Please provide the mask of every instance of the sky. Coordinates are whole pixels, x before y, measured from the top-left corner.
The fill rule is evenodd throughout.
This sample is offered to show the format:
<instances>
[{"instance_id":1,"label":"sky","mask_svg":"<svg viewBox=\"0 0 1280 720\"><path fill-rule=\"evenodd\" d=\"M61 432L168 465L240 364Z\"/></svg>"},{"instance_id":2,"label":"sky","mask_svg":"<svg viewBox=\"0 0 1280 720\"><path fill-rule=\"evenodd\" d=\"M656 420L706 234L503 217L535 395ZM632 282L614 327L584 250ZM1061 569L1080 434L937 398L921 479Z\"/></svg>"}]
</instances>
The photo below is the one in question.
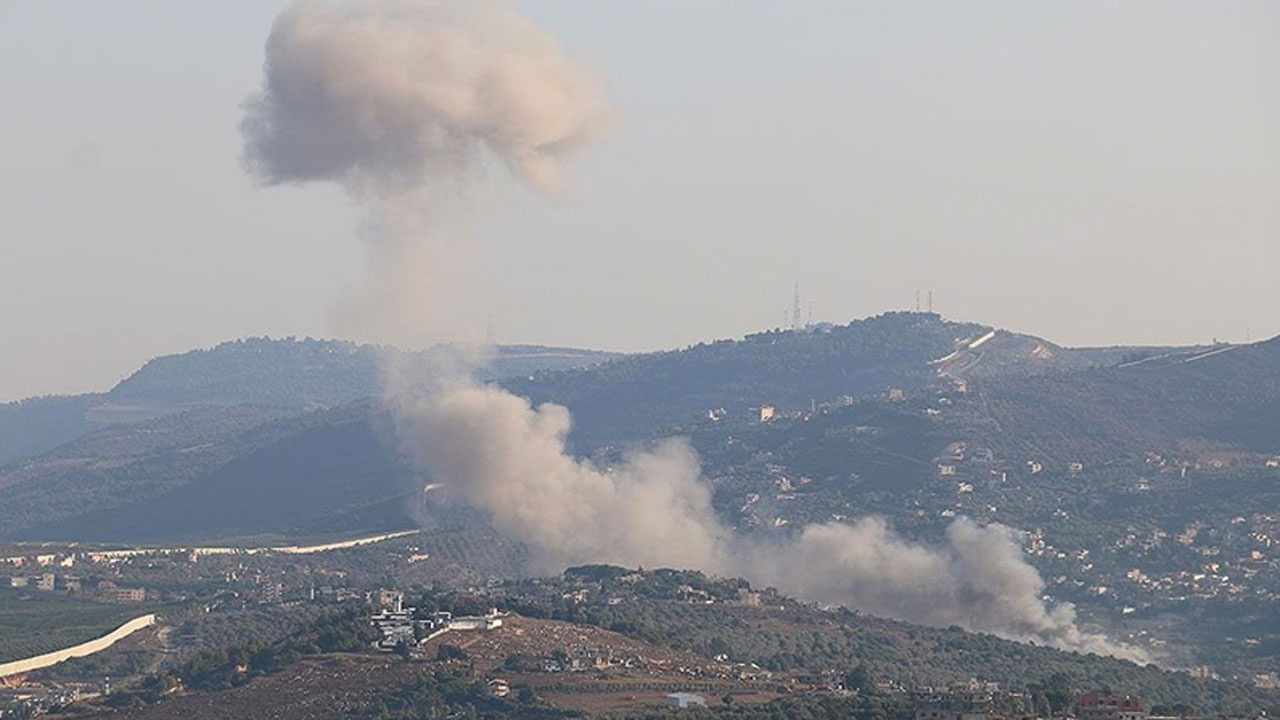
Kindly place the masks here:
<instances>
[{"instance_id":1,"label":"sky","mask_svg":"<svg viewBox=\"0 0 1280 720\"><path fill-rule=\"evenodd\" d=\"M572 166L565 190L552 200L528 191L493 163L473 189L468 232L481 263L469 301L453 309L472 341L533 342L628 350L668 348L780 326L790 311L795 281L815 320L840 322L914 305L916 292L932 290L938 312L1079 345L1237 341L1280 335L1280 2L854 2L850 0L524 0L521 11L559 37L569 53L597 69L621 118L611 135ZM335 308L364 281L366 253L358 234L361 213L334 186L257 187L240 163L242 102L260 83L264 41L284 1L232 0L217 3L0 1L0 399L106 389L151 357L251 335L332 337Z\"/></svg>"}]
</instances>

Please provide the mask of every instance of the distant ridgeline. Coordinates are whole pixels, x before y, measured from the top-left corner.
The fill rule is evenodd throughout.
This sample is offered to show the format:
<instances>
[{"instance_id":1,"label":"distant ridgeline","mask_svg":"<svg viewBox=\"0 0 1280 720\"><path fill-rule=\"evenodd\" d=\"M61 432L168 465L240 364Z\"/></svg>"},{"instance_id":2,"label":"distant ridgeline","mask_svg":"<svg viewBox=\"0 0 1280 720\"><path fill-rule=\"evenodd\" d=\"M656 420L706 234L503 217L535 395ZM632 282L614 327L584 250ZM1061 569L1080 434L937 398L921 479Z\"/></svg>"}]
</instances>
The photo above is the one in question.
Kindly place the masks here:
<instances>
[{"instance_id":1,"label":"distant ridgeline","mask_svg":"<svg viewBox=\"0 0 1280 720\"><path fill-rule=\"evenodd\" d=\"M1238 347L1074 349L977 324L950 322L933 313L890 313L842 325L769 332L672 351L614 358L605 353L528 346L499 348L486 373L532 401L564 403L574 414L572 450L608 462L631 443L673 434L692 437L709 477L716 478L716 505L734 525L814 522L861 511L894 515L912 498L950 508L956 501L954 484L937 482L944 447L963 439L978 450L951 472L972 474L982 456L1015 477L1033 455L1048 464L1043 480L1077 459L1089 465L1185 445L1185 440L1280 453L1280 340ZM0 410L0 501L0 538L135 541L379 532L411 526L423 479L397 454L388 418L375 401L351 402L381 393L377 348L338 342L256 339L154 360L108 393L0 405ZM1025 528L1044 521L1003 498L999 519ZM430 367L432 353L400 354L397 359ZM987 480L959 477L961 488ZM766 406L777 415L762 422Z\"/></svg>"},{"instance_id":2,"label":"distant ridgeline","mask_svg":"<svg viewBox=\"0 0 1280 720\"><path fill-rule=\"evenodd\" d=\"M406 375L430 375L452 362L446 349L412 352L339 341L253 338L222 343L214 348L155 358L106 393L35 398L0 405L0 466L18 458L36 455L79 437L92 430L114 424L137 422L199 407L249 404L301 410L330 407L382 394L384 362L390 360L404 369ZM490 379L594 364L617 356L613 353L563 348L519 345L497 347L479 356L477 375Z\"/></svg>"}]
</instances>

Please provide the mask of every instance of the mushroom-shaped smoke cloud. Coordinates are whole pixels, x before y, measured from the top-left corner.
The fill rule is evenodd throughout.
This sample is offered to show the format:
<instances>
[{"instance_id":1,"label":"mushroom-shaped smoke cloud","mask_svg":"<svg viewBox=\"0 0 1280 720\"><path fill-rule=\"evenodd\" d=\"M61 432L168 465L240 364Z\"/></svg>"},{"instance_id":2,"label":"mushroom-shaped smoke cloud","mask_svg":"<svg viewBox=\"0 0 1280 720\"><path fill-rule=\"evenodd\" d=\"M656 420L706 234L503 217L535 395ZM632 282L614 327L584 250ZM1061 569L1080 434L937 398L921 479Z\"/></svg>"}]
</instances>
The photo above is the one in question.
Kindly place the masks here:
<instances>
[{"instance_id":1,"label":"mushroom-shaped smoke cloud","mask_svg":"<svg viewBox=\"0 0 1280 720\"><path fill-rule=\"evenodd\" d=\"M529 186L544 192L556 187L562 162L603 133L610 115L592 75L568 59L553 38L501 3L478 0L367 0L339 5L308 1L283 13L269 36L263 90L248 101L243 127L247 167L265 183L335 182L372 212L371 253L374 280L355 320L397 330L433 324L448 306L447 281L460 267L454 242L442 239L442 218L486 156L496 157ZM596 562L697 567L713 573L741 575L800 596L923 623L959 626L1069 648L1135 656L1132 650L1079 631L1069 606L1048 609L1042 601L1043 582L1022 556L1011 531L957 520L940 547L908 543L878 519L810 526L788 540L768 542L736 534L718 521L692 449L678 440L636 453L618 467L603 468L565 453L570 417L563 407L531 404L498 388L479 386L461 376L424 395L390 393L406 444L425 472L468 502L490 511L498 528L528 544L537 570L558 570L568 563Z\"/></svg>"}]
</instances>

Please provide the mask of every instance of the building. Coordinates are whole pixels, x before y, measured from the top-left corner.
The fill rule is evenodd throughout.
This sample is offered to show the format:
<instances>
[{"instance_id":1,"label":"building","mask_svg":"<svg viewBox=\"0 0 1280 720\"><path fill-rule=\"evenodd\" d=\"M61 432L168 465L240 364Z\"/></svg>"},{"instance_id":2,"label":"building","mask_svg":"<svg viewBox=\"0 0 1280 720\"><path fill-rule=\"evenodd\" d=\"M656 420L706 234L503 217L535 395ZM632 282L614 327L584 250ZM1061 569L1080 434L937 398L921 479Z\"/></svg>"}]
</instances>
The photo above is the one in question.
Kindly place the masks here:
<instances>
[{"instance_id":1,"label":"building","mask_svg":"<svg viewBox=\"0 0 1280 720\"><path fill-rule=\"evenodd\" d=\"M599 670L615 665L612 650L603 648L577 647L570 654L569 669L573 671Z\"/></svg>"},{"instance_id":2,"label":"building","mask_svg":"<svg viewBox=\"0 0 1280 720\"><path fill-rule=\"evenodd\" d=\"M887 390L887 399L891 402L904 402L906 399L906 393L902 388L892 387Z\"/></svg>"},{"instance_id":3,"label":"building","mask_svg":"<svg viewBox=\"0 0 1280 720\"><path fill-rule=\"evenodd\" d=\"M703 696L691 693L679 692L667 694L665 698L665 703L666 707L683 709L700 707L704 708L707 707L706 701Z\"/></svg>"},{"instance_id":4,"label":"building","mask_svg":"<svg viewBox=\"0 0 1280 720\"><path fill-rule=\"evenodd\" d=\"M1148 716L1145 705L1141 699L1127 695L1113 695L1094 691L1081 696L1078 703L1078 717L1082 720L1146 720Z\"/></svg>"},{"instance_id":5,"label":"building","mask_svg":"<svg viewBox=\"0 0 1280 720\"><path fill-rule=\"evenodd\" d=\"M452 631L485 630L491 630L502 626L503 622L502 618L496 609L492 609L483 616L460 616L452 617L448 622L448 629Z\"/></svg>"},{"instance_id":6,"label":"building","mask_svg":"<svg viewBox=\"0 0 1280 720\"><path fill-rule=\"evenodd\" d=\"M267 581L261 587L261 598L264 603L275 604L282 604L283 600L283 584L279 582L275 582Z\"/></svg>"},{"instance_id":7,"label":"building","mask_svg":"<svg viewBox=\"0 0 1280 720\"><path fill-rule=\"evenodd\" d=\"M55 589L55 575L51 573L46 573L35 578L35 587L40 590L44 590L51 591Z\"/></svg>"},{"instance_id":8,"label":"building","mask_svg":"<svg viewBox=\"0 0 1280 720\"><path fill-rule=\"evenodd\" d=\"M403 608L404 593L401 591L382 589L377 591L372 599L377 607L397 613L401 612Z\"/></svg>"},{"instance_id":9,"label":"building","mask_svg":"<svg viewBox=\"0 0 1280 720\"><path fill-rule=\"evenodd\" d=\"M384 609L371 617L371 622L380 632L382 636L375 644L376 649L385 652L395 651L400 645L412 646L418 643L416 631L418 625L413 618L415 608L402 606L394 610Z\"/></svg>"},{"instance_id":10,"label":"building","mask_svg":"<svg viewBox=\"0 0 1280 720\"><path fill-rule=\"evenodd\" d=\"M116 602L126 603L141 602L145 601L146 597L146 592L144 588L116 588L114 591L114 598Z\"/></svg>"},{"instance_id":11,"label":"building","mask_svg":"<svg viewBox=\"0 0 1280 720\"><path fill-rule=\"evenodd\" d=\"M508 682L502 679L496 678L487 682L487 690L491 696L499 698L507 697L510 693L510 688Z\"/></svg>"},{"instance_id":12,"label":"building","mask_svg":"<svg viewBox=\"0 0 1280 720\"><path fill-rule=\"evenodd\" d=\"M759 422L766 422L771 420L775 417L776 411L773 405L762 405L759 409Z\"/></svg>"}]
</instances>

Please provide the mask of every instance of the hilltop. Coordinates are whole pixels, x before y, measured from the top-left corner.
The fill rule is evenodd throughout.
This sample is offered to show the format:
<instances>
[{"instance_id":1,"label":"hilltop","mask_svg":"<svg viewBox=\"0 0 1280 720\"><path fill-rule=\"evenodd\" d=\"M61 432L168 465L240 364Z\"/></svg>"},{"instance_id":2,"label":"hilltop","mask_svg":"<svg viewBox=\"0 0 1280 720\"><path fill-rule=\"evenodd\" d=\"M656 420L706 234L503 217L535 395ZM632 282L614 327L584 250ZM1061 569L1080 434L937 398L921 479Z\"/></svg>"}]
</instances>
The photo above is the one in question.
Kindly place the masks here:
<instances>
[{"instance_id":1,"label":"hilltop","mask_svg":"<svg viewBox=\"0 0 1280 720\"><path fill-rule=\"evenodd\" d=\"M544 369L498 381L534 401L564 403L574 414L574 448L608 459L631 443L671 434L691 436L717 486L718 504L742 523L764 518L733 511L747 494L767 492L779 465L817 482L803 490L819 504L796 503L812 519L854 510L896 513L904 493L923 491L946 444L960 439L1018 457L1033 450L1051 462L1077 458L1075 450L1101 439L1107 443L1083 458L1093 463L1109 453L1175 445L1187 427L1232 434L1231 413L1267 412L1240 390L1218 392L1214 373L1244 389L1270 370L1266 344L1234 351L1209 350L1067 349L1042 339L924 313L890 313L840 326L817 326L801 331L774 331L666 352L595 361L604 354L536 347L500 348L487 373L589 362L588 367ZM320 531L378 531L411 525L413 487L421 481L400 456L394 431L376 401L341 402L380 392L376 348L324 341L249 340L153 361L105 395L91 397L95 414L125 407L176 412L147 420L111 425L0 471L0 487L9 500L0 511L0 537L121 541L310 534ZM1186 419L1212 407L1217 424ZM776 408L776 422L759 423L763 405ZM923 412L941 396L951 407ZM1203 387L1198 396L1174 391L1189 386ZM1097 428L1129 423L1130 432ZM1262 447L1267 438L1250 438L1251 447ZM973 389L956 393L961 381Z\"/></svg>"},{"instance_id":2,"label":"hilltop","mask_svg":"<svg viewBox=\"0 0 1280 720\"><path fill-rule=\"evenodd\" d=\"M1280 341L1185 348L1066 348L1041 338L924 313L892 313L843 325L771 332L665 352L619 358L579 369L548 370L497 381L535 400L564 403L575 413L571 450L606 468L622 461L629 449L669 435L686 436L697 451L717 515L737 532L785 535L806 524L881 515L908 539L935 543L958 515L1028 531L1024 549L1056 600L1074 602L1087 622L1163 643L1176 662L1213 662L1234 672L1263 673L1279 649L1280 564L1273 545L1280 536L1280 458ZM160 543L251 537L290 538L375 533L414 527L426 517L439 526L466 526L482 537L494 535L482 514L432 504L437 494L420 492L427 481L405 458L388 412L375 399L310 410L257 405L204 406L153 420L106 428L0 470L0 536L7 539ZM509 559L487 567L508 576L519 563ZM462 559L455 574L472 577L474 563Z\"/></svg>"},{"instance_id":3,"label":"hilltop","mask_svg":"<svg viewBox=\"0 0 1280 720\"><path fill-rule=\"evenodd\" d=\"M156 357L107 392L70 396L51 396L0 404L0 467L18 458L34 456L104 427L158 418L196 408L245 404L284 408L300 411L331 407L383 394L385 385L385 368L389 363L415 376L431 376L457 364L455 349L441 348L418 352L332 340L252 338L221 343L212 348ZM618 356L610 352L529 345L510 345L484 350L460 349L474 365L477 376L488 379L528 375L540 370L589 366Z\"/></svg>"}]
</instances>

